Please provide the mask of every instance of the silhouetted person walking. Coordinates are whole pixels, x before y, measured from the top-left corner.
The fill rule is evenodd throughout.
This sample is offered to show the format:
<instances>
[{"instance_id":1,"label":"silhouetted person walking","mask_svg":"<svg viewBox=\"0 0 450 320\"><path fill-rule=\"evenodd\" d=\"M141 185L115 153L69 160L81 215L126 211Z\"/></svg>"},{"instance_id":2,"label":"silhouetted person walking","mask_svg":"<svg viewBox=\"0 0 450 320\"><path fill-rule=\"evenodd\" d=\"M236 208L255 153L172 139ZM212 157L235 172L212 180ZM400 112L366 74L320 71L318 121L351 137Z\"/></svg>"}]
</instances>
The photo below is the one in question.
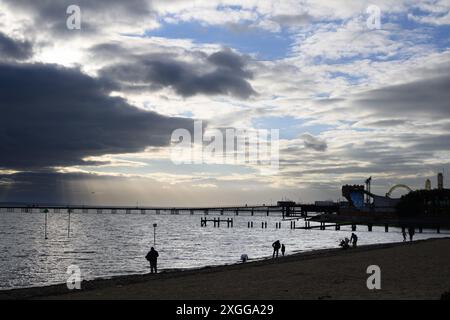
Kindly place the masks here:
<instances>
[{"instance_id":1,"label":"silhouetted person walking","mask_svg":"<svg viewBox=\"0 0 450 320\"><path fill-rule=\"evenodd\" d=\"M285 251L286 249L284 244L281 245L281 250L282 256L285 256Z\"/></svg>"},{"instance_id":2,"label":"silhouetted person walking","mask_svg":"<svg viewBox=\"0 0 450 320\"><path fill-rule=\"evenodd\" d=\"M150 265L151 273L157 273L157 259L159 256L158 252L153 248L155 247L151 247L150 251L147 254L145 258L149 261Z\"/></svg>"},{"instance_id":3,"label":"silhouetted person walking","mask_svg":"<svg viewBox=\"0 0 450 320\"><path fill-rule=\"evenodd\" d=\"M279 240L278 240L276 241L272 244L273 250L273 258L275 258L275 254L278 259L278 255L281 245Z\"/></svg>"},{"instance_id":4,"label":"silhouetted person walking","mask_svg":"<svg viewBox=\"0 0 450 320\"><path fill-rule=\"evenodd\" d=\"M407 239L407 235L405 229L403 229L402 232L403 238L403 242L406 242Z\"/></svg>"},{"instance_id":5,"label":"silhouetted person walking","mask_svg":"<svg viewBox=\"0 0 450 320\"><path fill-rule=\"evenodd\" d=\"M413 241L413 238L415 233L415 229L414 227L410 227L409 229L408 227L408 232L410 240L411 241Z\"/></svg>"},{"instance_id":6,"label":"silhouetted person walking","mask_svg":"<svg viewBox=\"0 0 450 320\"><path fill-rule=\"evenodd\" d=\"M354 248L357 246L358 237L357 236L355 233L352 233L350 240Z\"/></svg>"}]
</instances>

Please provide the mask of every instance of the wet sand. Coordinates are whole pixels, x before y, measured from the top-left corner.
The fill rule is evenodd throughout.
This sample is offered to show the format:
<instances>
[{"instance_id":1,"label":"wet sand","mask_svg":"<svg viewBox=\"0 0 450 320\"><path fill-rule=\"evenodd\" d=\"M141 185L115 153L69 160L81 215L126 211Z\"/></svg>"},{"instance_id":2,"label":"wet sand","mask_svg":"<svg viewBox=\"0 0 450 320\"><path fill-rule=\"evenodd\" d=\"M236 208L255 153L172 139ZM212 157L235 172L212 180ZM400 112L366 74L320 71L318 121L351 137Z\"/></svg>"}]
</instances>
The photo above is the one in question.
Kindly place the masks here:
<instances>
[{"instance_id":1,"label":"wet sand","mask_svg":"<svg viewBox=\"0 0 450 320\"><path fill-rule=\"evenodd\" d=\"M155 275L140 275L116 277L111 279L87 281L82 283L82 290L69 291L65 285L5 291L0 291L0 299L184 299L262 299L266 300L281 299L440 299L442 294L450 290L450 238L440 238L406 243L371 245L348 250L334 249L302 253L273 260L272 259L235 265L205 268L187 271L166 272ZM368 265L378 265L381 269L381 290L369 290L365 284L369 276L366 272Z\"/></svg>"}]
</instances>

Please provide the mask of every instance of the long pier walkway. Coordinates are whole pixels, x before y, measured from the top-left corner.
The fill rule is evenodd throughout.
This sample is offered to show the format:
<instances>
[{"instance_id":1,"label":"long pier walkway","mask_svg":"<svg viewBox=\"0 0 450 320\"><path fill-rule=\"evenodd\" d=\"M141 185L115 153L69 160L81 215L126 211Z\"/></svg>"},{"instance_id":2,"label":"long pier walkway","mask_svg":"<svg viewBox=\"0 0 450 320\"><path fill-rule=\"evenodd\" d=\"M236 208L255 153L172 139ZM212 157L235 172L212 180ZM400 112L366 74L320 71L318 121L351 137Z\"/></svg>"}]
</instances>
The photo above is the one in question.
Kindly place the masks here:
<instances>
[{"instance_id":1,"label":"long pier walkway","mask_svg":"<svg viewBox=\"0 0 450 320\"><path fill-rule=\"evenodd\" d=\"M120 213L131 214L136 213L145 214L149 213L158 214L170 214L174 215L181 214L196 214L207 215L211 214L222 215L233 215L237 216L241 214L270 216L277 215L287 219L291 218L294 219L302 217L306 217L311 213L331 213L336 210L334 208L318 206L311 204L294 204L260 205L228 206L192 207L174 207L132 206L110 206L88 205L51 205L29 204L0 204L0 212L43 213L47 212L58 213L80 213L115 214Z\"/></svg>"}]
</instances>

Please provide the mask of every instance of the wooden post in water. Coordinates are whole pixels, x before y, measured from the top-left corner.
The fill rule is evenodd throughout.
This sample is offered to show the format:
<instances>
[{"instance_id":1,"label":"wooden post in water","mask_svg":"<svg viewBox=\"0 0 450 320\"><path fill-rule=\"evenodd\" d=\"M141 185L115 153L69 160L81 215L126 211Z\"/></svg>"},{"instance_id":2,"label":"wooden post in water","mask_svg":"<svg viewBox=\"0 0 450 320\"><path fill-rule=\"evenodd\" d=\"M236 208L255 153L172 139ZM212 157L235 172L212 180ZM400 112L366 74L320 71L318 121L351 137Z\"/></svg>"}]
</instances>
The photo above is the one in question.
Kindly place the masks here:
<instances>
[{"instance_id":1,"label":"wooden post in water","mask_svg":"<svg viewBox=\"0 0 450 320\"><path fill-rule=\"evenodd\" d=\"M45 232L45 240L49 239L48 238L47 233L47 219L48 219L47 215L49 211L50 210L46 209L44 210L45 216L45 229L44 234Z\"/></svg>"},{"instance_id":2,"label":"wooden post in water","mask_svg":"<svg viewBox=\"0 0 450 320\"><path fill-rule=\"evenodd\" d=\"M72 209L68 209L68 228L67 233L68 231L67 235L68 239L70 236L70 231L71 215Z\"/></svg>"},{"instance_id":3,"label":"wooden post in water","mask_svg":"<svg viewBox=\"0 0 450 320\"><path fill-rule=\"evenodd\" d=\"M152 246L156 247L156 230L157 224L155 223L153 224L154 234L154 245Z\"/></svg>"},{"instance_id":4,"label":"wooden post in water","mask_svg":"<svg viewBox=\"0 0 450 320\"><path fill-rule=\"evenodd\" d=\"M389 225L387 224L385 224L385 232L389 232Z\"/></svg>"},{"instance_id":5,"label":"wooden post in water","mask_svg":"<svg viewBox=\"0 0 450 320\"><path fill-rule=\"evenodd\" d=\"M372 230L373 225L372 224L368 224L368 231L371 232Z\"/></svg>"}]
</instances>

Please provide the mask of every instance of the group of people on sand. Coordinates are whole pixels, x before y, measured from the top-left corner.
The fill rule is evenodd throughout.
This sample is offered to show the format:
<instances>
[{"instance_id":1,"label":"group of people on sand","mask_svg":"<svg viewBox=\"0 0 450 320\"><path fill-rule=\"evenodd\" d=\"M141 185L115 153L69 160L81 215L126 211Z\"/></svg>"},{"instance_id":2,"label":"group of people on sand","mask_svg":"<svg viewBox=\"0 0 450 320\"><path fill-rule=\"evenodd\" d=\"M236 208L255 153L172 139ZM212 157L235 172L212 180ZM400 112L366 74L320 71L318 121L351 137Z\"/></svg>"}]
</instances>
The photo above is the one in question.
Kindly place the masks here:
<instances>
[{"instance_id":1,"label":"group of people on sand","mask_svg":"<svg viewBox=\"0 0 450 320\"><path fill-rule=\"evenodd\" d=\"M157 260L159 255L157 251L152 246L150 250L147 254L145 258L149 261L151 273L157 273ZM350 248L350 243L353 248L357 247L358 237L355 233L352 233L349 239L348 237L341 240L339 245L344 249ZM282 245L279 239L272 244L273 254L272 258L278 258L280 249L282 256L285 256L286 247L283 243ZM409 226L408 231L410 241L412 241L415 233L415 228ZM407 229L403 228L402 233L404 243L407 239L407 235L406 230ZM248 256L246 254L241 256L242 261L245 262L248 260Z\"/></svg>"},{"instance_id":2,"label":"group of people on sand","mask_svg":"<svg viewBox=\"0 0 450 320\"><path fill-rule=\"evenodd\" d=\"M408 233L410 241L412 242L413 240L413 238L415 234L415 228L413 227L409 227L408 229ZM408 241L407 240L407 237L406 228L403 227L402 229L403 241L404 242Z\"/></svg>"},{"instance_id":3,"label":"group of people on sand","mask_svg":"<svg viewBox=\"0 0 450 320\"><path fill-rule=\"evenodd\" d=\"M286 249L284 244L281 244L280 240L276 240L272 245L273 250L273 254L272 258L278 258L279 252L281 248L281 253L283 257L285 254Z\"/></svg>"},{"instance_id":4,"label":"group of people on sand","mask_svg":"<svg viewBox=\"0 0 450 320\"><path fill-rule=\"evenodd\" d=\"M340 246L344 249L346 249L350 248L350 245L351 243L353 248L357 247L358 236L354 233L352 233L350 238L347 237L341 240L339 246Z\"/></svg>"}]
</instances>

